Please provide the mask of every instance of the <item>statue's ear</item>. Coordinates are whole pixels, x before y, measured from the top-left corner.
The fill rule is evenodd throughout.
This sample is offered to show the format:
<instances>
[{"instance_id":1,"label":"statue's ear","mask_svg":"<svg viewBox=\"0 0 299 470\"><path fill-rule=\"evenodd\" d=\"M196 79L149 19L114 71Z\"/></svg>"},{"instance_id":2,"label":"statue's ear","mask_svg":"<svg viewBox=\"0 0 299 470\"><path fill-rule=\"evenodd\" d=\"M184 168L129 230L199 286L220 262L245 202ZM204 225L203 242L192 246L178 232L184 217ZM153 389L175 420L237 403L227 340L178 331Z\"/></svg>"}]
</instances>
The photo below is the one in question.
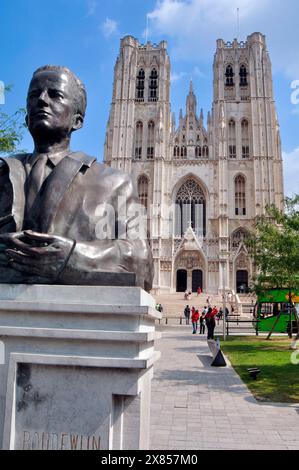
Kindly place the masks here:
<instances>
[{"instance_id":1,"label":"statue's ear","mask_svg":"<svg viewBox=\"0 0 299 470\"><path fill-rule=\"evenodd\" d=\"M81 129L83 126L83 118L81 114L80 113L76 113L73 117L73 120L72 131L75 131Z\"/></svg>"}]
</instances>

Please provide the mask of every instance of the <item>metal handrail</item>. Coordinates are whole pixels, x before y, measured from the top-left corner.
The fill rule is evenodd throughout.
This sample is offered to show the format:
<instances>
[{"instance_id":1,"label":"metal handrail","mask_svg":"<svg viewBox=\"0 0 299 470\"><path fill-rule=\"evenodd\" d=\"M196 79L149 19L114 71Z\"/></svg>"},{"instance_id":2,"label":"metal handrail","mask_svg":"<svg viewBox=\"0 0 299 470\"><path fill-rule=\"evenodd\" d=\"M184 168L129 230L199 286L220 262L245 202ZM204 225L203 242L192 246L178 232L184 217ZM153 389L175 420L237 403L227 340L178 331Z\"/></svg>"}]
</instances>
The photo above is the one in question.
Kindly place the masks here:
<instances>
[{"instance_id":1,"label":"metal handrail","mask_svg":"<svg viewBox=\"0 0 299 470\"><path fill-rule=\"evenodd\" d=\"M260 335L259 334L258 325L260 322L260 320L253 319L251 320L231 320L227 319L226 323L227 331L227 336L229 336L229 323L237 323L237 325L238 327L240 323L249 323L253 325L254 323L255 325L256 336Z\"/></svg>"}]
</instances>

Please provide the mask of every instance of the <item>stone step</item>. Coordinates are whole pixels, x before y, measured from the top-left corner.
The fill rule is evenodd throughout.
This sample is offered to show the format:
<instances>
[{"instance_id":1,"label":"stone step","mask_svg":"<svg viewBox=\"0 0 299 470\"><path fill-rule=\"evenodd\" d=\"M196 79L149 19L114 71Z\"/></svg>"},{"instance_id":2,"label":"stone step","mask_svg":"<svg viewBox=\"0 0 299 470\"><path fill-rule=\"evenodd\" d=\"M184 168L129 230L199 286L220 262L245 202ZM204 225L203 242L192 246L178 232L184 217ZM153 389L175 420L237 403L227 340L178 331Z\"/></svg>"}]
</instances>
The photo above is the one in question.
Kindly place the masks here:
<instances>
[{"instance_id":1,"label":"stone step","mask_svg":"<svg viewBox=\"0 0 299 470\"><path fill-rule=\"evenodd\" d=\"M163 308L163 317L177 317L184 316L184 310L187 304L190 308L193 306L201 312L206 305L207 307L207 297L210 296L210 303L213 307L214 305L219 309L223 305L222 296L215 294L211 295L207 294L202 294L198 296L195 292L191 296L189 300L184 300L184 293L176 293L172 294L160 294L155 296L156 303L160 303ZM231 304L227 303L229 310L231 309ZM235 313L237 313L236 309L235 307Z\"/></svg>"}]
</instances>

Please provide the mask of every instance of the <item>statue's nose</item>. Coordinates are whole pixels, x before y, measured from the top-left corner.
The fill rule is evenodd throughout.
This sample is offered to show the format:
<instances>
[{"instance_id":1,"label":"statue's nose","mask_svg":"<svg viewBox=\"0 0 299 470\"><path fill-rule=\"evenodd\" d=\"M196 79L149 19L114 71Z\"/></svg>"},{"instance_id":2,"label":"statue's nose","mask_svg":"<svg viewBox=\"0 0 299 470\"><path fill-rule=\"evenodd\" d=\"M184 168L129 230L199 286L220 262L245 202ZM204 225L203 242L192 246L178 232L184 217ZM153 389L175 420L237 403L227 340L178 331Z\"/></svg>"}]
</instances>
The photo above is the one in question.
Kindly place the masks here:
<instances>
[{"instance_id":1,"label":"statue's nose","mask_svg":"<svg viewBox=\"0 0 299 470\"><path fill-rule=\"evenodd\" d=\"M47 90L43 90L40 94L38 99L41 104L41 102L47 104L48 104L49 98L49 96Z\"/></svg>"}]
</instances>

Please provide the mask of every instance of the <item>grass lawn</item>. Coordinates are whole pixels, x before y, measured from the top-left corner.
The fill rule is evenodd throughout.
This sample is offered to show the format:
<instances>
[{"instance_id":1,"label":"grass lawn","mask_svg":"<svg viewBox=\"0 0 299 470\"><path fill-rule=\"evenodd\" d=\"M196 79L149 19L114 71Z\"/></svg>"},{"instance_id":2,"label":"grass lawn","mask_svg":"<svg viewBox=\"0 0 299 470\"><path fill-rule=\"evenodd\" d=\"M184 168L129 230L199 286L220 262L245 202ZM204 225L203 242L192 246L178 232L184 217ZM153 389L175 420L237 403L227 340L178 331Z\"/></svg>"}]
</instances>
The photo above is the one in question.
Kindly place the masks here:
<instances>
[{"instance_id":1,"label":"grass lawn","mask_svg":"<svg viewBox=\"0 0 299 470\"><path fill-rule=\"evenodd\" d=\"M246 384L255 397L260 400L285 403L299 403L299 365L294 365L290 362L290 358L292 351L289 350L291 339L284 337L275 337L268 341L264 338L258 337L229 337L226 342L221 341L221 347L223 351L229 359L232 365L241 378ZM256 380L251 379L247 370L249 367L258 367L261 371Z\"/></svg>"}]
</instances>

